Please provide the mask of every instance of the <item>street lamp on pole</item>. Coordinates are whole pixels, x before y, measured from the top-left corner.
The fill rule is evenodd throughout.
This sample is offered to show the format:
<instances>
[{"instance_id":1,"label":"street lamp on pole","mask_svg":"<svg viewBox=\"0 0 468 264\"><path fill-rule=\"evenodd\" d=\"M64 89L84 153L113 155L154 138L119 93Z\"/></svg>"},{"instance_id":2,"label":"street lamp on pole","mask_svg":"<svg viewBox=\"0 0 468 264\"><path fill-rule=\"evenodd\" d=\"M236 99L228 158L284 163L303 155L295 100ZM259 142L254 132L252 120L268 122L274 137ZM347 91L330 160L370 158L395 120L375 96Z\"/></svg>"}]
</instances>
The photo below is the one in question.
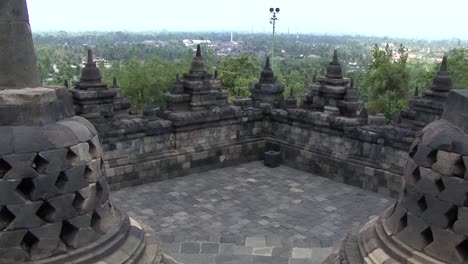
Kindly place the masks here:
<instances>
[{"instance_id":1,"label":"street lamp on pole","mask_svg":"<svg viewBox=\"0 0 468 264\"><path fill-rule=\"evenodd\" d=\"M270 24L272 24L273 29L273 33L272 38L273 36L272 47L272 59L274 59L275 42L275 38L276 22L278 19L276 15L277 14L280 12L280 8L270 8L269 10L272 15L272 16L270 19Z\"/></svg>"}]
</instances>

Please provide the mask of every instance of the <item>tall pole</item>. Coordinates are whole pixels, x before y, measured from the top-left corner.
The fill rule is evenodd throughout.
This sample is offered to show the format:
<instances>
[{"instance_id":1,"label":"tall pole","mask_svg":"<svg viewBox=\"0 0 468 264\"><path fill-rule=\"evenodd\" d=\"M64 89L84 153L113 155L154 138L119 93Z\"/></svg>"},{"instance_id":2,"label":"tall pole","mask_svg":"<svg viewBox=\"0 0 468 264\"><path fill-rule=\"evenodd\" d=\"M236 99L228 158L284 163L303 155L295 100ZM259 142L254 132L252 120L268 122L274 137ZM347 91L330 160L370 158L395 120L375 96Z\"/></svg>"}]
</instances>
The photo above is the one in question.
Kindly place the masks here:
<instances>
[{"instance_id":1,"label":"tall pole","mask_svg":"<svg viewBox=\"0 0 468 264\"><path fill-rule=\"evenodd\" d=\"M270 25L271 23L273 27L272 42L272 60L274 59L275 43L275 38L276 22L278 19L276 15L276 14L280 12L280 8L270 8L269 10L272 15L272 16L270 19Z\"/></svg>"}]
</instances>

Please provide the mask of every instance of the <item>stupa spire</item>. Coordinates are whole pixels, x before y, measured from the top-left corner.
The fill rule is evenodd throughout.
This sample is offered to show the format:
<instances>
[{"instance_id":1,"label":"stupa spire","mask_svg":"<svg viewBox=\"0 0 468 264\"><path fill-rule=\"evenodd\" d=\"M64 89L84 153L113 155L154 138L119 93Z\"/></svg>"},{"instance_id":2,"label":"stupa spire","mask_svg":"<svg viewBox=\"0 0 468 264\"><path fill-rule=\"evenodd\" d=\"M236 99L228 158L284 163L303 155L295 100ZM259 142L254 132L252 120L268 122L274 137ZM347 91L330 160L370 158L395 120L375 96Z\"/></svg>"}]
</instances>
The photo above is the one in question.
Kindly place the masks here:
<instances>
[{"instance_id":1,"label":"stupa spire","mask_svg":"<svg viewBox=\"0 0 468 264\"><path fill-rule=\"evenodd\" d=\"M197 46L196 54L192 61L190 70L189 75L183 77L190 78L203 78L201 79L208 77L208 74L206 70L206 65L203 57L201 53L201 47L202 46L198 45Z\"/></svg>"},{"instance_id":2,"label":"stupa spire","mask_svg":"<svg viewBox=\"0 0 468 264\"><path fill-rule=\"evenodd\" d=\"M338 65L338 60L337 49L334 49L334 51L332 63L336 65L337 63Z\"/></svg>"},{"instance_id":3,"label":"stupa spire","mask_svg":"<svg viewBox=\"0 0 468 264\"><path fill-rule=\"evenodd\" d=\"M264 68L265 69L271 69L270 66L270 61L269 57L266 58L266 62Z\"/></svg>"},{"instance_id":4,"label":"stupa spire","mask_svg":"<svg viewBox=\"0 0 468 264\"><path fill-rule=\"evenodd\" d=\"M80 81L77 86L78 89L90 89L103 88L107 88L107 85L102 82L102 79L100 71L96 65L93 58L93 54L91 49L88 49L87 54L87 62L85 66L82 71L82 75Z\"/></svg>"},{"instance_id":5,"label":"stupa spire","mask_svg":"<svg viewBox=\"0 0 468 264\"><path fill-rule=\"evenodd\" d=\"M274 78L274 74L270 66L270 58L268 57L267 56L264 68L261 73L260 78L260 83L273 83L275 82Z\"/></svg>"},{"instance_id":6,"label":"stupa spire","mask_svg":"<svg viewBox=\"0 0 468 264\"><path fill-rule=\"evenodd\" d=\"M91 49L88 49L87 62L87 64L92 64L94 63L92 51Z\"/></svg>"},{"instance_id":7,"label":"stupa spire","mask_svg":"<svg viewBox=\"0 0 468 264\"><path fill-rule=\"evenodd\" d=\"M440 68L437 74L434 78L432 83L431 90L437 92L446 92L446 93L450 91L452 87L453 80L449 73L447 65L447 56L443 56L442 62L441 63Z\"/></svg>"},{"instance_id":8,"label":"stupa spire","mask_svg":"<svg viewBox=\"0 0 468 264\"><path fill-rule=\"evenodd\" d=\"M119 88L117 79L114 75L113 79L113 83L112 88L118 88L118 86Z\"/></svg>"},{"instance_id":9,"label":"stupa spire","mask_svg":"<svg viewBox=\"0 0 468 264\"><path fill-rule=\"evenodd\" d=\"M443 56L443 57L439 71L442 72L446 72L448 71L447 66L447 56Z\"/></svg>"},{"instance_id":10,"label":"stupa spire","mask_svg":"<svg viewBox=\"0 0 468 264\"><path fill-rule=\"evenodd\" d=\"M30 88L39 86L39 80L37 71L36 58L34 50L26 2L26 0L1 0L0 9L0 90L5 89L18 88Z\"/></svg>"},{"instance_id":11,"label":"stupa spire","mask_svg":"<svg viewBox=\"0 0 468 264\"><path fill-rule=\"evenodd\" d=\"M201 57L202 56L201 53L201 47L199 43L197 46L196 55L196 57Z\"/></svg>"},{"instance_id":12,"label":"stupa spire","mask_svg":"<svg viewBox=\"0 0 468 264\"><path fill-rule=\"evenodd\" d=\"M342 70L340 63L338 62L338 58L337 49L334 49L333 59L332 60L327 67L327 71L326 76L327 78L336 79L343 79Z\"/></svg>"}]
</instances>

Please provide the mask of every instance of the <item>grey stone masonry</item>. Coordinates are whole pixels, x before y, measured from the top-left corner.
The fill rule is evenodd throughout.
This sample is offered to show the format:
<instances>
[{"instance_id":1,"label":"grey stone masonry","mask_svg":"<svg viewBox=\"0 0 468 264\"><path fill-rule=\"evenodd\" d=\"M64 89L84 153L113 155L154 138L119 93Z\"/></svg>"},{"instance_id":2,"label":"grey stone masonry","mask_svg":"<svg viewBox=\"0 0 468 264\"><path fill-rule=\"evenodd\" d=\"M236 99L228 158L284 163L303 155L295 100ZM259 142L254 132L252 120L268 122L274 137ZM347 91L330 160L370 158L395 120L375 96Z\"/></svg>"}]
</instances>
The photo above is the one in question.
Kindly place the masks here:
<instances>
[{"instance_id":1,"label":"grey stone masonry","mask_svg":"<svg viewBox=\"0 0 468 264\"><path fill-rule=\"evenodd\" d=\"M251 94L252 101L254 105L267 111L271 108L278 108L283 106L284 102L283 94L284 88L283 86L277 83L272 70L270 67L270 60L267 56L265 65L262 71L258 82L249 84L249 89L252 95Z\"/></svg>"},{"instance_id":2,"label":"grey stone masonry","mask_svg":"<svg viewBox=\"0 0 468 264\"><path fill-rule=\"evenodd\" d=\"M423 96L416 96L409 100L409 108L402 111L396 119L394 125L414 130L419 130L431 122L439 119L443 113L448 96L452 86L452 78L448 72L447 63L447 57L444 56L441 63L440 69L434 79L430 90L424 92Z\"/></svg>"},{"instance_id":3,"label":"grey stone masonry","mask_svg":"<svg viewBox=\"0 0 468 264\"><path fill-rule=\"evenodd\" d=\"M82 76L75 89L71 90L74 101L76 113L81 116L91 120L96 120L96 122L102 123L103 119L116 118L128 117L128 110L131 106L129 102L122 98L122 93L117 84L117 82L114 78L114 83L112 88L108 88L107 84L103 83L101 79L101 74L94 61L92 52L89 48L88 53L88 60L82 71Z\"/></svg>"},{"instance_id":4,"label":"grey stone masonry","mask_svg":"<svg viewBox=\"0 0 468 264\"><path fill-rule=\"evenodd\" d=\"M350 117L357 117L358 109L359 111L363 103L358 101L356 88L355 90L352 80L347 78L343 78L341 65L338 61L337 49L334 52L333 59L329 64L327 68L327 72L325 76L318 79L318 82L313 82L310 86L311 90L310 93L306 94L303 99L303 107L306 108L324 112L328 114Z\"/></svg>"},{"instance_id":5,"label":"grey stone masonry","mask_svg":"<svg viewBox=\"0 0 468 264\"><path fill-rule=\"evenodd\" d=\"M1 35L0 70L0 263L41 263L45 264L68 263L159 263L160 255L160 247L156 245L149 254L146 250L146 242L142 228L133 220L116 208L110 198L110 189L107 181L102 148L96 128L87 120L74 114L71 95L65 87L34 87L36 81L34 52L27 14L26 2L22 0L3 0L0 5L0 31Z\"/></svg>"},{"instance_id":6,"label":"grey stone masonry","mask_svg":"<svg viewBox=\"0 0 468 264\"><path fill-rule=\"evenodd\" d=\"M26 0L2 0L0 7L0 89L17 88L17 89L29 87L30 88L39 86L39 80L36 65L36 57L33 46L31 30L29 23L29 16L28 14Z\"/></svg>"},{"instance_id":7,"label":"grey stone masonry","mask_svg":"<svg viewBox=\"0 0 468 264\"><path fill-rule=\"evenodd\" d=\"M334 249L351 229L363 223L392 203L392 199L354 187L281 165L275 168L270 168L257 161L231 167L193 174L185 177L123 189L113 193L114 200L133 217L143 224L149 234L148 241L154 236L159 236L163 243L164 252L178 261L187 264L234 263L238 264L263 263L321 263Z\"/></svg>"},{"instance_id":8,"label":"grey stone masonry","mask_svg":"<svg viewBox=\"0 0 468 264\"><path fill-rule=\"evenodd\" d=\"M449 96L446 112L443 119L435 121L425 127L415 141L410 151L404 175L400 196L396 204L389 208L377 218L363 226L357 234L349 237L343 246L339 258L334 260L335 263L361 263L365 259L372 259L374 263L401 263L411 259L420 263L466 263L468 259L468 237L466 231L466 213L468 186L466 175L465 157L468 153L468 136L464 121L465 115L464 108L468 102L467 92L452 91ZM347 246L355 244L355 247Z\"/></svg>"}]
</instances>

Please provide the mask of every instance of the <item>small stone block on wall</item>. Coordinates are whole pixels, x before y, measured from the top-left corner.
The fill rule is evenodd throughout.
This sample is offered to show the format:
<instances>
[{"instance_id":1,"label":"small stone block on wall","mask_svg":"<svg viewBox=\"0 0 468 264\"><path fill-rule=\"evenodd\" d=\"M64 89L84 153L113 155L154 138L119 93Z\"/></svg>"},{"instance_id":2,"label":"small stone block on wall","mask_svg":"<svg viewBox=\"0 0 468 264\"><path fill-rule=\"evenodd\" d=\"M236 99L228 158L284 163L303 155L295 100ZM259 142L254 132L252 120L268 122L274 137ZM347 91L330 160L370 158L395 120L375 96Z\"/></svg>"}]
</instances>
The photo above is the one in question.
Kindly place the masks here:
<instances>
[{"instance_id":1,"label":"small stone block on wall","mask_svg":"<svg viewBox=\"0 0 468 264\"><path fill-rule=\"evenodd\" d=\"M266 151L264 155L264 165L272 168L277 167L280 165L281 159L280 152L276 151Z\"/></svg>"}]
</instances>

